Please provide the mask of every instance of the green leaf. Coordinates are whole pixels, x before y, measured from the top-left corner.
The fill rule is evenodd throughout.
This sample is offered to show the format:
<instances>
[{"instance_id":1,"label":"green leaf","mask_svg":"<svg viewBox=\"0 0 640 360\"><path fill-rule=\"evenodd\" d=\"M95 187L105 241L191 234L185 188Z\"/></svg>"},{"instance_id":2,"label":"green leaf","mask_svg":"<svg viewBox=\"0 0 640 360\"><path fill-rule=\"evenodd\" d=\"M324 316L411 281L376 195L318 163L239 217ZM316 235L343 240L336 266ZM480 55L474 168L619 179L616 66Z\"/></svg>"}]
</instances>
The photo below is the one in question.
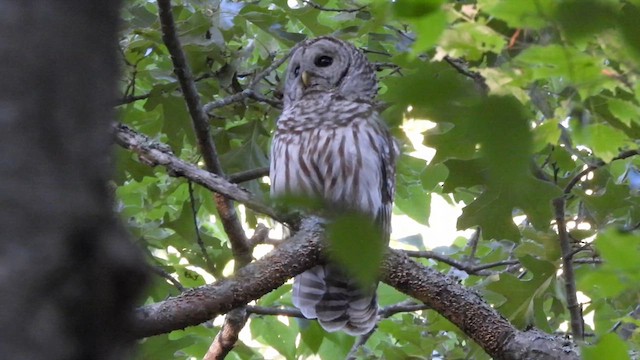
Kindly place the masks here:
<instances>
[{"instance_id":1,"label":"green leaf","mask_svg":"<svg viewBox=\"0 0 640 360\"><path fill-rule=\"evenodd\" d=\"M570 0L560 2L555 15L568 37L574 41L581 40L601 31L614 27L616 15L614 3L604 0ZM584 20L589 18L589 22Z\"/></svg>"},{"instance_id":2,"label":"green leaf","mask_svg":"<svg viewBox=\"0 0 640 360\"><path fill-rule=\"evenodd\" d=\"M396 16L404 18L413 18L426 16L439 10L444 0L398 0L393 2L392 8Z\"/></svg>"},{"instance_id":3,"label":"green leaf","mask_svg":"<svg viewBox=\"0 0 640 360\"><path fill-rule=\"evenodd\" d=\"M327 237L329 241L330 249L329 253L330 257L339 263L348 273L352 275L364 286L368 286L377 280L380 264L384 250L386 246L386 240L380 228L374 224L369 216L363 214L353 213L342 215L327 225Z\"/></svg>"},{"instance_id":4,"label":"green leaf","mask_svg":"<svg viewBox=\"0 0 640 360\"><path fill-rule=\"evenodd\" d=\"M591 125L577 127L574 131L574 137L577 145L583 145L593 150L594 154L606 162L610 162L613 158L619 154L621 150L630 145L630 140L626 134L620 130L604 124L589 124Z\"/></svg>"},{"instance_id":5,"label":"green leaf","mask_svg":"<svg viewBox=\"0 0 640 360\"><path fill-rule=\"evenodd\" d=\"M637 31L638 24L640 23L640 4L632 4L626 1L620 12L619 27L625 41L631 51L631 53L635 55L636 60L636 64L640 62L640 32Z\"/></svg>"},{"instance_id":6,"label":"green leaf","mask_svg":"<svg viewBox=\"0 0 640 360\"><path fill-rule=\"evenodd\" d=\"M488 187L504 192L509 196L514 195L521 191L526 182L529 175L529 166L528 162L531 155L532 139L527 118L522 107L513 97L497 97L491 96L480 104L475 111L476 119L471 126L477 134L480 144L481 159L487 169Z\"/></svg>"},{"instance_id":7,"label":"green leaf","mask_svg":"<svg viewBox=\"0 0 640 360\"><path fill-rule=\"evenodd\" d=\"M538 0L534 1L528 0L509 0L505 1L499 0L479 0L478 5L482 11L503 20L513 28L522 28L539 29L548 25L548 19L557 3L555 0Z\"/></svg>"},{"instance_id":8,"label":"green leaf","mask_svg":"<svg viewBox=\"0 0 640 360\"><path fill-rule=\"evenodd\" d=\"M609 227L608 230L599 234L596 239L595 243L598 250L603 259L608 262L617 269L631 273L637 273L640 269L640 243L640 236L627 232L621 232Z\"/></svg>"},{"instance_id":9,"label":"green leaf","mask_svg":"<svg viewBox=\"0 0 640 360\"><path fill-rule=\"evenodd\" d=\"M505 297L506 301L498 307L501 313L508 317L516 326L521 327L533 323L534 313L534 300L541 297L551 284L555 274L556 268L553 264L547 261L539 260L529 255L526 255L520 258L521 263L534 275L530 280L520 280L516 276L509 274L501 274L498 281L491 283L487 285L487 290L493 291L500 294Z\"/></svg>"},{"instance_id":10,"label":"green leaf","mask_svg":"<svg viewBox=\"0 0 640 360\"><path fill-rule=\"evenodd\" d=\"M507 44L506 38L489 27L485 25L473 22L460 22L445 31L440 42L441 47L452 57L463 58L472 61L480 60L487 52L498 54L502 51Z\"/></svg>"},{"instance_id":11,"label":"green leaf","mask_svg":"<svg viewBox=\"0 0 640 360\"><path fill-rule=\"evenodd\" d=\"M416 221L422 224L428 224L430 211L431 194L426 192L424 188L419 184L411 184L397 192L395 202L398 209Z\"/></svg>"},{"instance_id":12,"label":"green leaf","mask_svg":"<svg viewBox=\"0 0 640 360\"><path fill-rule=\"evenodd\" d=\"M619 99L610 99L607 103L609 110L612 114L626 125L629 126L632 122L639 123L640 121L640 107L634 105L631 101L627 101Z\"/></svg>"},{"instance_id":13,"label":"green leaf","mask_svg":"<svg viewBox=\"0 0 640 360\"><path fill-rule=\"evenodd\" d=\"M618 335L614 333L610 333L602 336L595 346L586 346L581 348L581 352L583 360L591 360L612 359L621 360L630 359L628 352L628 347Z\"/></svg>"},{"instance_id":14,"label":"green leaf","mask_svg":"<svg viewBox=\"0 0 640 360\"><path fill-rule=\"evenodd\" d=\"M575 87L583 99L601 91L611 80L603 74L603 66L601 60L571 47L565 47L555 44L545 46L533 45L521 52L513 61L522 73L521 80L532 82L536 80L543 80L556 79L562 88L571 85Z\"/></svg>"},{"instance_id":15,"label":"green leaf","mask_svg":"<svg viewBox=\"0 0 640 360\"><path fill-rule=\"evenodd\" d=\"M251 320L250 325L251 333L253 337L259 340L263 343L272 347L275 349L288 360L295 359L296 348L295 341L297 334L297 328L290 325L286 325L279 321L276 317L270 316L265 316L258 319L256 318Z\"/></svg>"},{"instance_id":16,"label":"green leaf","mask_svg":"<svg viewBox=\"0 0 640 360\"><path fill-rule=\"evenodd\" d=\"M437 42L447 25L447 17L445 12L441 10L437 10L417 19L408 20L413 26L417 34L417 38L412 47L412 55L417 56L422 53L431 49Z\"/></svg>"},{"instance_id":17,"label":"green leaf","mask_svg":"<svg viewBox=\"0 0 640 360\"><path fill-rule=\"evenodd\" d=\"M561 130L559 126L558 121L554 120L548 120L537 126L533 130L533 152L538 152L542 150L550 144L554 145L558 143L561 135Z\"/></svg>"},{"instance_id":18,"label":"green leaf","mask_svg":"<svg viewBox=\"0 0 640 360\"><path fill-rule=\"evenodd\" d=\"M447 167L443 164L431 164L422 171L420 177L421 183L424 190L429 191L433 191L441 183L445 181L449 175L449 171Z\"/></svg>"}]
</instances>

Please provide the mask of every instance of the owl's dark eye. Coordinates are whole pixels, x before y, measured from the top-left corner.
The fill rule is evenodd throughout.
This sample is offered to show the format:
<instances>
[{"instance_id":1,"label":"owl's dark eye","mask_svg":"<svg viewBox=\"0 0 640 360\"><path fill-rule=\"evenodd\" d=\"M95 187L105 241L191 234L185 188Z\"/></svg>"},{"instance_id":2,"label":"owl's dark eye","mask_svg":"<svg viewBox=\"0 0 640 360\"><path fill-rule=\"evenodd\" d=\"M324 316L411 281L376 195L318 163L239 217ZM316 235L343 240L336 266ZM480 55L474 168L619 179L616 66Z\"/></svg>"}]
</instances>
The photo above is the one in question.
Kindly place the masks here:
<instances>
[{"instance_id":1,"label":"owl's dark eye","mask_svg":"<svg viewBox=\"0 0 640 360\"><path fill-rule=\"evenodd\" d=\"M297 77L299 76L300 71L300 67L299 65L295 67L294 70L294 76Z\"/></svg>"},{"instance_id":2,"label":"owl's dark eye","mask_svg":"<svg viewBox=\"0 0 640 360\"><path fill-rule=\"evenodd\" d=\"M323 55L322 56L318 56L314 61L314 64L319 67L327 67L331 65L333 61L333 58L329 56Z\"/></svg>"}]
</instances>

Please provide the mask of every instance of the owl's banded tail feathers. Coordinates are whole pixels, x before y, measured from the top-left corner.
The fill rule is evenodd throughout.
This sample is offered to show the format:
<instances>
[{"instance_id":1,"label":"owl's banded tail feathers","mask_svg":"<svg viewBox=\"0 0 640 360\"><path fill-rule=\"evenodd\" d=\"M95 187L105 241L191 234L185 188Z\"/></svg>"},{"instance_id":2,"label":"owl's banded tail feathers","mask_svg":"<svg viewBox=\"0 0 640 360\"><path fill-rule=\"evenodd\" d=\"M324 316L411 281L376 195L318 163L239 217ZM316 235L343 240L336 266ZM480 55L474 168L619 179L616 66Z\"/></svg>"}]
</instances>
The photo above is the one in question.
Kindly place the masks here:
<instances>
[{"instance_id":1,"label":"owl's banded tail feathers","mask_svg":"<svg viewBox=\"0 0 640 360\"><path fill-rule=\"evenodd\" d=\"M366 334L374 328L377 322L378 307L376 294L377 284L373 284L367 289L362 289L360 285L354 281L353 277L347 276L334 265L318 265L294 278L293 293L293 304L299 309L305 317L310 319L317 318L320 324L325 330L332 332L341 330L353 336Z\"/></svg>"}]
</instances>

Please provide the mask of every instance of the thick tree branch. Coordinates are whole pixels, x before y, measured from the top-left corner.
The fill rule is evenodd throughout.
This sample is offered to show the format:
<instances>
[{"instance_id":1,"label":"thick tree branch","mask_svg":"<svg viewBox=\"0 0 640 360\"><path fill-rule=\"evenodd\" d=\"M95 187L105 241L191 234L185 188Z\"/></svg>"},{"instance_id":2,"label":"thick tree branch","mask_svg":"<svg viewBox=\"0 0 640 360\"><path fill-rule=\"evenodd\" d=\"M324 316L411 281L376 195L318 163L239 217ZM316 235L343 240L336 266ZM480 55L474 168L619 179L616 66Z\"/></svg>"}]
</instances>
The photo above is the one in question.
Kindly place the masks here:
<instances>
[{"instance_id":1,"label":"thick tree branch","mask_svg":"<svg viewBox=\"0 0 640 360\"><path fill-rule=\"evenodd\" d=\"M319 262L322 248L321 237L322 229L318 222L309 218L302 223L301 230L289 240L284 242L263 258L248 265L236 272L232 278L220 280L215 283L186 291L178 296L170 298L162 302L141 307L137 311L137 325L134 330L138 337L146 337L169 332L202 323L258 298L280 286L290 278L310 268Z\"/></svg>"},{"instance_id":2,"label":"thick tree branch","mask_svg":"<svg viewBox=\"0 0 640 360\"><path fill-rule=\"evenodd\" d=\"M570 342L564 342L559 338L551 336L535 329L524 332L516 329L503 317L499 314L477 294L459 285L455 280L432 269L424 267L414 262L405 254L400 251L392 250L388 254L383 263L382 267L383 281L400 291L421 301L456 325L468 336L481 346L489 355L497 359L579 359Z\"/></svg>"},{"instance_id":3,"label":"thick tree branch","mask_svg":"<svg viewBox=\"0 0 640 360\"><path fill-rule=\"evenodd\" d=\"M480 345L490 355L497 359L578 359L571 344L536 330L523 332L516 329L477 294L463 287L453 279L434 270L417 264L401 251L390 250L382 264L382 280L397 289L417 299L449 320ZM135 330L139 337L154 335L199 324L215 316L244 305L281 285L287 280L318 263L324 250L321 226L312 219L306 219L302 228L294 237L276 248L266 256L239 270L233 278L222 280L210 285L191 290L162 302L142 307L138 311L138 325Z\"/></svg>"}]
</instances>

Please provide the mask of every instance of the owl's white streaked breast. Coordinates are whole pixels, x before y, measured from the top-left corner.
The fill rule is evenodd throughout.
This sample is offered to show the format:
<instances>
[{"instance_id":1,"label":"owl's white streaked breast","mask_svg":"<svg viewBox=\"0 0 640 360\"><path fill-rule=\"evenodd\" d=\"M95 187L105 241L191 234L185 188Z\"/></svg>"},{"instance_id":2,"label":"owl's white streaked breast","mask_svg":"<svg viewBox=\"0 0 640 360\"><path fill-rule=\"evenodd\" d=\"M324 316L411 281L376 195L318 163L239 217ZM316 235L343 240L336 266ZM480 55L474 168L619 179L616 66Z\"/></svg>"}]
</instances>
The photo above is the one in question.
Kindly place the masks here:
<instances>
[{"instance_id":1,"label":"owl's white streaked breast","mask_svg":"<svg viewBox=\"0 0 640 360\"><path fill-rule=\"evenodd\" d=\"M277 129L272 147L271 176L271 194L275 197L287 194L319 198L341 209L348 208L365 212L375 217L383 203L381 194L383 166L380 155L385 140L383 127L371 104L325 97L309 101L302 100L285 110L278 121Z\"/></svg>"}]
</instances>

